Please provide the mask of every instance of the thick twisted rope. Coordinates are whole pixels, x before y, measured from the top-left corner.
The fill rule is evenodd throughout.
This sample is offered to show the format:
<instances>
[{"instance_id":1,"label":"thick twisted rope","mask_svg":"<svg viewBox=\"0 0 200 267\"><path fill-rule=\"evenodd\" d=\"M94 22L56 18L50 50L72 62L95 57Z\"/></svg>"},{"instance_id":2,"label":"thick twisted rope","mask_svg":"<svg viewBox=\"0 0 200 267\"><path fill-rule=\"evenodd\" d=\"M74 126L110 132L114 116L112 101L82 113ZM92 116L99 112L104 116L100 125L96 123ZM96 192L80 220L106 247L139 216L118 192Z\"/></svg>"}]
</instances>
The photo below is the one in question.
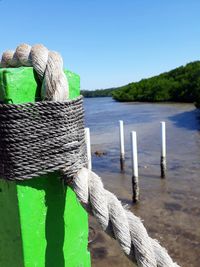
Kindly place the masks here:
<instances>
[{"instance_id":1,"label":"thick twisted rope","mask_svg":"<svg viewBox=\"0 0 200 267\"><path fill-rule=\"evenodd\" d=\"M155 240L149 237L147 232L141 220L132 213L122 206L121 202L117 199L115 195L105 189L100 178L93 172L85 168L79 167L77 165L77 172L70 184L70 185L76 194L78 199L86 210L92 213L100 224L103 230L118 241L124 252L131 260L136 262L139 267L179 267L170 257L165 249ZM8 51L3 54L1 62L1 67L33 66L42 82L42 93L43 99L58 101L66 100L68 93L68 84L62 68L62 58L55 52L49 52L43 45L38 45L31 47L27 45L20 45L15 52ZM62 168L63 173L67 176L66 169Z\"/></svg>"},{"instance_id":2,"label":"thick twisted rope","mask_svg":"<svg viewBox=\"0 0 200 267\"><path fill-rule=\"evenodd\" d=\"M179 267L173 261L164 248L155 240L149 237L147 232L141 220L123 206L114 194L105 189L101 180L95 173L85 168L82 168L75 177L71 185L79 200L87 210L91 212L92 215L94 215L104 231L108 233L112 237L113 237L118 241L124 252L131 260L135 260L138 266L143 267Z\"/></svg>"},{"instance_id":3,"label":"thick twisted rope","mask_svg":"<svg viewBox=\"0 0 200 267\"><path fill-rule=\"evenodd\" d=\"M0 64L0 68L17 67L24 66L33 67L42 83L42 87L41 92L42 99L56 101L63 101L68 98L69 90L68 82L63 70L63 62L62 58L59 53L54 51L50 51L44 46L40 44L35 45L31 47L30 45L26 44L22 44L17 47L15 51L9 50L5 51L2 56Z\"/></svg>"}]
</instances>

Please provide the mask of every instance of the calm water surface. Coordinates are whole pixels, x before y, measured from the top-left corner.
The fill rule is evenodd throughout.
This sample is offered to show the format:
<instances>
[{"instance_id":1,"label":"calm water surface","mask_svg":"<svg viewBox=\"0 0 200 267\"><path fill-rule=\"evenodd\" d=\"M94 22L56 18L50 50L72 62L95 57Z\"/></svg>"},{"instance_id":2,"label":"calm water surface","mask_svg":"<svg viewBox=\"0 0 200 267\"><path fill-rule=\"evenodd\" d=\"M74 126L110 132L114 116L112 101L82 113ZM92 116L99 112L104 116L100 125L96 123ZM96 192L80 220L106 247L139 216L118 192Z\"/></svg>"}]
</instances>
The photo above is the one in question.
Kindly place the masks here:
<instances>
[{"instance_id":1,"label":"calm water surface","mask_svg":"<svg viewBox=\"0 0 200 267\"><path fill-rule=\"evenodd\" d=\"M121 103L113 101L111 98L93 98L84 100L85 107L86 125L90 127L93 158L93 170L101 176L105 186L107 188L116 194L124 204L128 204L131 210L142 219L150 235L159 240L162 245L166 247L172 257L183 267L200 267L200 261L200 185L200 112L196 110L192 104L181 104L167 103L163 104L143 103ZM116 243L100 231L93 218L90 218L91 227L97 229L90 247L92 258L92 266L98 267L103 266L115 266L124 267L132 266L120 250ZM132 205L131 201L132 197L131 186L130 133L133 130L137 131L138 139L140 190L140 203L136 205ZM166 121L167 135L167 175L166 179L160 179L160 121ZM120 173L119 164L119 145L118 120L124 120L125 130L126 168L124 173ZM99 157L95 156L95 151L105 152L106 155Z\"/></svg>"}]
</instances>

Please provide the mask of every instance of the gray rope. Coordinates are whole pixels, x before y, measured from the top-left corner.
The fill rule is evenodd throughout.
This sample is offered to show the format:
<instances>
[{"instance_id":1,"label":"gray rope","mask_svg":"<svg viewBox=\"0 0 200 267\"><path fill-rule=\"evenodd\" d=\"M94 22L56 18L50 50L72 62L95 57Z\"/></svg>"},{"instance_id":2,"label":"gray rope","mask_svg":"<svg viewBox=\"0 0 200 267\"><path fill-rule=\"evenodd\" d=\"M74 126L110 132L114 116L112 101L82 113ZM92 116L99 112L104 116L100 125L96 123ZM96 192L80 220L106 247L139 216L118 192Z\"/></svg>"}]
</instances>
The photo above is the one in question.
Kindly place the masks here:
<instances>
[{"instance_id":1,"label":"gray rope","mask_svg":"<svg viewBox=\"0 0 200 267\"><path fill-rule=\"evenodd\" d=\"M17 105L13 104L0 104L0 177L9 180L21 180L28 179L57 170L63 169L67 177L73 177L76 172L86 164L86 151L83 112L83 103L82 96L76 99L60 102L46 101L33 103L29 103Z\"/></svg>"},{"instance_id":2,"label":"gray rope","mask_svg":"<svg viewBox=\"0 0 200 267\"><path fill-rule=\"evenodd\" d=\"M15 118L10 114L10 123L2 128L4 132L0 131L2 140L5 141L6 146L1 141L1 150L3 149L4 160L7 152L11 150L10 157L11 161L9 166L3 173L11 172L6 178L14 178L11 166L15 166L12 161L12 153L15 152L17 160L21 150L25 144L30 153L34 155L35 151L29 143L32 135L33 139L37 136L36 140L40 139L43 141L35 145L35 148L41 150L42 142L50 144L57 139L59 144L60 140L59 136L61 132L66 134L69 130L68 140L63 139L63 146L68 146L69 152L68 157L62 158L65 162L65 167L59 165L60 161L57 165L62 171L67 179L71 176L74 176L70 184L82 205L96 217L103 230L118 241L124 252L131 260L136 261L137 265L141 267L179 267L170 257L165 249L155 240L149 237L147 231L139 218L122 206L122 205L115 195L105 189L99 177L91 171L83 167L85 163L85 151L81 157L73 153L73 149L68 145L68 141L74 143L70 138L75 134L76 130L79 131L79 119L75 129L71 124L66 125L70 120L72 115L69 111L69 119L62 129L60 123L64 121L55 115L53 122L50 117L50 110L45 110L50 103L46 102L40 126L44 125L44 129L38 135L37 118L34 122L34 117L37 117L38 112L33 112L32 121L27 122L27 129L20 133L17 140L16 134L19 130L20 126L16 121L16 125L12 125L14 121L23 117L23 112L16 107L17 105L11 105L1 106L4 111L1 120L4 126L6 115L4 108L7 107L7 114L13 109L19 111ZM55 52L49 52L44 46L40 45L31 47L27 45L20 45L15 52L9 51L5 52L0 63L1 67L33 66L39 77L43 81L42 92L43 99L58 101L63 101L67 98L68 92L68 85L62 67L62 58ZM45 154L44 160L48 160L51 155L56 155L51 162L46 172L54 170L53 163L57 156L60 156L60 146L54 149L46 144L49 153ZM58 131L54 131L54 135L51 139L46 138L47 132L51 135L52 125L56 119L58 121L54 128L59 127ZM26 166L24 173L29 168L30 161L27 165L28 156L19 159L20 164ZM15 149L16 140L20 141L21 139L30 128L29 137L25 137L25 141ZM41 173L38 170L34 173L30 172L23 177L30 178L36 176ZM85 144L81 142L83 135L83 125L80 127L82 132L79 145L84 147ZM30 110L33 110L37 103L29 106ZM38 164L42 164L42 159L38 156ZM54 105L56 112L60 104ZM28 116L24 116L24 122L28 120ZM76 115L79 110L74 106ZM72 165L72 172L68 172L71 167ZM22 178L21 174L15 177ZM27 104L19 106L24 108ZM12 143L14 137L15 143ZM71 148L73 154L70 154ZM81 153L85 150L83 148Z\"/></svg>"}]
</instances>

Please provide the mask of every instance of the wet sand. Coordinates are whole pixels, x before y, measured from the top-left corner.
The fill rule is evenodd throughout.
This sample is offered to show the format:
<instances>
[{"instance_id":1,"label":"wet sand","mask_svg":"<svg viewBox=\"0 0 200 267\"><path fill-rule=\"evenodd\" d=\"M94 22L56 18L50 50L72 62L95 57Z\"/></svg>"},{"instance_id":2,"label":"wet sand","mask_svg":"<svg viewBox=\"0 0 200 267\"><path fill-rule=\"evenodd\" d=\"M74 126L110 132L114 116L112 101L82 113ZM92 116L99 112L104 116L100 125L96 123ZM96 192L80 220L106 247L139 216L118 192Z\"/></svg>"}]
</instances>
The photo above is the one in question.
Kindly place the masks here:
<instances>
[{"instance_id":1,"label":"wet sand","mask_svg":"<svg viewBox=\"0 0 200 267\"><path fill-rule=\"evenodd\" d=\"M142 219L151 237L155 238L167 249L174 260L183 267L200 267L200 201L200 130L199 114L191 104L148 104L114 103L109 99L105 99L98 99L86 104L86 122L91 130L91 135L93 159L93 170L101 176L104 183L105 187L112 191L124 204L128 204L131 211ZM88 245L91 252L93 267L107 266L126 267L133 266L121 251L116 242L102 232L93 218L90 218L90 227L96 231L91 230L91 239L95 239ZM130 146L130 130L136 130L138 134L139 166L140 186L140 202L136 205L132 205ZM167 175L166 179L160 179L160 121L165 119L167 126ZM126 166L125 173L120 173L119 166L118 131L118 120L123 118L125 125L126 155ZM98 107L98 114L93 114L91 109L87 110L87 105L94 105ZM95 151L105 152L105 154L100 156L95 156ZM112 116L109 115L113 109ZM106 113L106 106L109 108ZM96 117L96 121L92 119Z\"/></svg>"}]
</instances>

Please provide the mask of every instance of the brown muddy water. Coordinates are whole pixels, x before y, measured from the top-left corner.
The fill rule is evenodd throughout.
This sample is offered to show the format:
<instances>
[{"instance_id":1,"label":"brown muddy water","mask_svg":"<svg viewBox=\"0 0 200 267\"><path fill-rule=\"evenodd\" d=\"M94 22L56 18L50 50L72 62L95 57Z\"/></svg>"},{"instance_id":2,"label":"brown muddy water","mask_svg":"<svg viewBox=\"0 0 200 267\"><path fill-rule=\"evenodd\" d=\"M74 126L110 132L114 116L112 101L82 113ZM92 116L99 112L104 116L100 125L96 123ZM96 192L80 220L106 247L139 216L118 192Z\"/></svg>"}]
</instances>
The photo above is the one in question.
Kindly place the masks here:
<instances>
[{"instance_id":1,"label":"brown muddy water","mask_svg":"<svg viewBox=\"0 0 200 267\"><path fill-rule=\"evenodd\" d=\"M84 100L86 117L86 125L91 129L92 156L93 170L102 177L105 187L115 193L123 204L128 204L131 211L141 218L151 237L155 238L167 249L174 260L183 267L200 267L200 261L200 141L200 111L197 111L192 104L182 104L166 103L162 104L142 103L119 103L114 101L110 98L93 98ZM91 237L92 241L89 246L92 258L92 267L99 267L106 266L115 267L126 267L133 266L123 254L115 241L105 235L92 217L90 219ZM131 177L130 132L133 130L137 131L138 139L138 152L140 184L140 202L136 205L132 205ZM160 121L166 121L167 135L167 175L166 179L160 179ZM119 162L119 148L118 125L118 120L124 120L125 128L125 136L126 164L125 173L120 173ZM95 155L96 151L105 152L100 156Z\"/></svg>"}]
</instances>

